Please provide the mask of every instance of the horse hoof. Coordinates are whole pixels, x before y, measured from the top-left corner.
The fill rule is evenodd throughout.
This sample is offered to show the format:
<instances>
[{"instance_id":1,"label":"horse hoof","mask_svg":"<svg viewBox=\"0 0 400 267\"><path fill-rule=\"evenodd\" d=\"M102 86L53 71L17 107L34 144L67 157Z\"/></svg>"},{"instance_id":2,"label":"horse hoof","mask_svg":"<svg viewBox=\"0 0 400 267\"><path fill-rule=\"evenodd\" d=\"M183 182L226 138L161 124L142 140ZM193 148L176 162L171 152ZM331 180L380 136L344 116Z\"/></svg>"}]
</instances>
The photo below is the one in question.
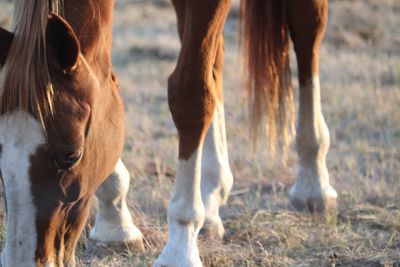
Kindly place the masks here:
<instances>
[{"instance_id":1,"label":"horse hoof","mask_svg":"<svg viewBox=\"0 0 400 267\"><path fill-rule=\"evenodd\" d=\"M185 261L180 261L176 259L172 260L173 259L168 259L164 261L164 260L159 257L155 263L154 262L153 267L178 267L176 266L183 267L201 267L203 266L200 260L201 259L197 259L192 261L183 260Z\"/></svg>"},{"instance_id":2,"label":"horse hoof","mask_svg":"<svg viewBox=\"0 0 400 267\"><path fill-rule=\"evenodd\" d=\"M144 252L145 248L142 239L135 240L131 240L126 242L105 242L93 240L89 239L86 245L86 253L92 256L100 258L118 253L135 252Z\"/></svg>"},{"instance_id":3,"label":"horse hoof","mask_svg":"<svg viewBox=\"0 0 400 267\"><path fill-rule=\"evenodd\" d=\"M128 227L117 227L112 230L107 231L107 228L98 228L94 227L90 233L88 242L87 247L87 253L97 256L109 255L118 252L144 252L145 248L143 242L143 235L139 229L135 226L127 228Z\"/></svg>"},{"instance_id":4,"label":"horse hoof","mask_svg":"<svg viewBox=\"0 0 400 267\"><path fill-rule=\"evenodd\" d=\"M308 191L304 190L298 190L298 187L293 187L290 193L290 198L292 206L296 209L300 211L308 210L310 212L314 214L332 215L336 216L338 209L337 198L337 194L335 190L332 186L328 185L327 187L321 189Z\"/></svg>"},{"instance_id":5,"label":"horse hoof","mask_svg":"<svg viewBox=\"0 0 400 267\"><path fill-rule=\"evenodd\" d=\"M206 218L205 222L199 234L200 236L208 241L212 241L221 242L223 238L225 230L222 222L220 218L216 219L210 219Z\"/></svg>"}]
</instances>

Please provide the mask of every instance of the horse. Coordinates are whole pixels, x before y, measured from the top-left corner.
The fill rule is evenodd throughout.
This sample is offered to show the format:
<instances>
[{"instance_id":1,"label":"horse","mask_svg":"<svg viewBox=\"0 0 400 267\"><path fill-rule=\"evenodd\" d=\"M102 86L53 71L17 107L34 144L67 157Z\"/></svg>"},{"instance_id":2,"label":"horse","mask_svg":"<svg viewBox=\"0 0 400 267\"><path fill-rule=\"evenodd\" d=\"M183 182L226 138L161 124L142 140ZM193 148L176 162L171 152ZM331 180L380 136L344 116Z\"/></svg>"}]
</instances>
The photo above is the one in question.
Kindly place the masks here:
<instances>
[{"instance_id":1,"label":"horse","mask_svg":"<svg viewBox=\"0 0 400 267\"><path fill-rule=\"evenodd\" d=\"M1 79L0 134L0 168L5 194L7 215L6 238L1 258L2 267L21 266L76 266L75 247L89 215L92 200L97 188L100 210L90 235L92 239L106 242L141 239L141 233L133 224L124 198L129 182L129 174L120 159L124 138L124 110L117 78L112 70L111 59L112 23L114 0L100 1L65 1L55 0L47 1L15 0L14 33L0 29L0 63L2 67Z\"/></svg>"},{"instance_id":2,"label":"horse","mask_svg":"<svg viewBox=\"0 0 400 267\"><path fill-rule=\"evenodd\" d=\"M0 168L6 197L7 217L7 234L1 261L3 266L75 266L75 246L87 219L92 198L95 194L99 200L99 210L89 239L101 242L142 242L142 233L132 222L125 199L129 183L129 174L120 159L124 132L123 106L118 89L118 82L111 65L111 29L114 1L68 0L35 1L15 0L15 33L0 29L0 63L3 67L0 106ZM181 48L176 67L168 80L168 104L178 132L179 154L175 185L168 209L168 240L160 256L156 260L153 266L202 266L196 240L203 225L209 233L220 237L225 233L218 209L226 202L233 183L233 175L229 164L223 104L222 75L224 52L223 29L232 0L172 0L177 16ZM266 122L271 144L279 137L288 142L293 119L292 95L289 71L289 38L293 41L299 69L300 103L296 140L299 163L296 181L290 192L291 201L296 208L322 211L336 207L337 194L330 182L325 158L329 147L329 132L321 111L318 71L318 52L327 22L327 0L242 0L241 9L243 43L247 73L247 84L253 132L258 133L262 122Z\"/></svg>"},{"instance_id":3,"label":"horse","mask_svg":"<svg viewBox=\"0 0 400 267\"><path fill-rule=\"evenodd\" d=\"M168 225L169 235L167 243L154 266L202 266L196 242L200 229L204 226L209 234L222 237L224 229L219 213L219 207L226 202L233 183L233 177L229 163L226 137L223 102L222 76L224 47L223 30L231 4L231 0L172 0L177 16L179 34L181 41L181 48L176 66L168 81L168 97L169 107L179 135L179 159L174 190L168 209ZM330 184L328 171L326 165L326 157L330 143L329 131L324 119L321 108L318 56L319 48L326 28L328 13L328 0L240 0L242 45L244 50L245 78L251 114L250 118L252 131L256 135L265 124L271 147L274 147L275 138L282 139L282 145L287 145L290 139L294 113L289 60L289 39L293 42L298 64L299 96L300 103L296 133L296 147L299 157L298 169L295 183L290 191L290 199L294 207L300 210L308 209L313 212L335 213L337 208L337 192Z\"/></svg>"}]
</instances>

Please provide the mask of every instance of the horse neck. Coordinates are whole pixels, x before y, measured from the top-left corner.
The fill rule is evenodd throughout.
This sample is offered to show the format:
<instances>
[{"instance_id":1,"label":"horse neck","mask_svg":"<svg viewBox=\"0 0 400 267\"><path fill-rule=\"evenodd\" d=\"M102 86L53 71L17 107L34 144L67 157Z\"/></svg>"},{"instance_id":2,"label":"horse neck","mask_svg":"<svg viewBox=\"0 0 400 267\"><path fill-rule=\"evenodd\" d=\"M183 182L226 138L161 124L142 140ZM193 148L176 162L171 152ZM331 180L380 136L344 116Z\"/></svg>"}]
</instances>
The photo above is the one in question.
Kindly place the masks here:
<instances>
[{"instance_id":1,"label":"horse neck","mask_svg":"<svg viewBox=\"0 0 400 267\"><path fill-rule=\"evenodd\" d=\"M114 4L114 0L92 1L94 0L73 0L64 2L64 14L66 19L71 25L76 35L80 42L81 52L94 71L103 72L107 75L111 72L111 52L112 30L112 24Z\"/></svg>"}]
</instances>

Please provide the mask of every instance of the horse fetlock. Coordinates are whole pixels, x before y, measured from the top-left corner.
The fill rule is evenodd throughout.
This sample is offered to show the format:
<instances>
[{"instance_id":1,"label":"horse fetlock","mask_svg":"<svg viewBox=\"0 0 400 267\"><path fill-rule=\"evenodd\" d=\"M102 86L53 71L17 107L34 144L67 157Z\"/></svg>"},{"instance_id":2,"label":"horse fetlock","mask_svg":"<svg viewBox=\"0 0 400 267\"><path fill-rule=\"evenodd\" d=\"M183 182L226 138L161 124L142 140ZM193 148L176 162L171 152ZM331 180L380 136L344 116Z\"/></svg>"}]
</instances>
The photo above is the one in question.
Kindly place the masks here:
<instances>
[{"instance_id":1,"label":"horse fetlock","mask_svg":"<svg viewBox=\"0 0 400 267\"><path fill-rule=\"evenodd\" d=\"M131 215L124 200L119 206L101 204L100 200L99 210L97 215L95 224L90 233L90 239L96 241L107 243L129 243L138 244L142 243L143 236L141 232L134 224L132 220Z\"/></svg>"},{"instance_id":2,"label":"horse fetlock","mask_svg":"<svg viewBox=\"0 0 400 267\"><path fill-rule=\"evenodd\" d=\"M168 210L168 222L178 224L184 226L192 226L196 228L200 228L203 225L205 217L205 209L203 204L201 200L197 199L198 200L192 202L185 200L171 200Z\"/></svg>"},{"instance_id":3,"label":"horse fetlock","mask_svg":"<svg viewBox=\"0 0 400 267\"><path fill-rule=\"evenodd\" d=\"M218 195L220 200L219 201L221 205L226 203L230 191L233 185L233 175L230 168L229 164L220 164L216 166L207 167L207 163L203 159L202 178L202 190L203 200L208 196L212 194L216 196Z\"/></svg>"},{"instance_id":4,"label":"horse fetlock","mask_svg":"<svg viewBox=\"0 0 400 267\"><path fill-rule=\"evenodd\" d=\"M202 266L197 245L197 236L204 222L205 215L204 207L200 201L194 201L195 205L190 204L189 206L187 201L172 200L168 210L168 219L169 237L166 245L163 250L161 255L158 258L154 266L174 266L193 267Z\"/></svg>"},{"instance_id":5,"label":"horse fetlock","mask_svg":"<svg viewBox=\"0 0 400 267\"><path fill-rule=\"evenodd\" d=\"M129 189L130 176L128 171L121 160L119 160L113 172L103 183L96 192L96 194L98 201L98 212L97 212L95 224L90 233L90 239L94 241L105 243L122 244L126 243L139 244L139 248L143 246L142 241L143 237L141 232L133 223L126 201L126 195Z\"/></svg>"},{"instance_id":6,"label":"horse fetlock","mask_svg":"<svg viewBox=\"0 0 400 267\"><path fill-rule=\"evenodd\" d=\"M330 137L329 130L325 122L323 120L315 126L302 126L307 129L298 130L296 138L296 149L301 160L310 161L317 159L319 157L325 158L329 149L330 143Z\"/></svg>"},{"instance_id":7,"label":"horse fetlock","mask_svg":"<svg viewBox=\"0 0 400 267\"><path fill-rule=\"evenodd\" d=\"M201 262L197 245L195 247L187 249L182 248L178 250L171 245L167 244L162 253L157 259L153 266L154 267L178 267L176 266L183 267L201 267L203 266Z\"/></svg>"},{"instance_id":8,"label":"horse fetlock","mask_svg":"<svg viewBox=\"0 0 400 267\"><path fill-rule=\"evenodd\" d=\"M197 245L197 237L200 229L204 221L204 216L198 216L197 219L193 218L189 220L185 217L173 217L169 216L168 222L169 228L169 237L166 245L163 250L162 254L158 258L154 266L170 266L195 267L202 266Z\"/></svg>"}]
</instances>

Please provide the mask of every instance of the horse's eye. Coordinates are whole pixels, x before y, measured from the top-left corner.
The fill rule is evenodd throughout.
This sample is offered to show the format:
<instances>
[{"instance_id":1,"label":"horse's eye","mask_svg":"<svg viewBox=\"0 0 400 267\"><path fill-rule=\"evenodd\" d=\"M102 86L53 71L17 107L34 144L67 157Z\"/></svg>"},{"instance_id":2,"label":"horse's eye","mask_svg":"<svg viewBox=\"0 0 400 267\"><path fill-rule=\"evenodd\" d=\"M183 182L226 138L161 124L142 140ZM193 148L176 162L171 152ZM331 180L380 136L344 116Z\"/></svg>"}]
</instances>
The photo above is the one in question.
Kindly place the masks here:
<instances>
[{"instance_id":1,"label":"horse's eye","mask_svg":"<svg viewBox=\"0 0 400 267\"><path fill-rule=\"evenodd\" d=\"M58 155L53 158L53 161L57 168L64 171L69 169L73 167L78 163L82 156L82 150L78 150L78 151L71 152Z\"/></svg>"}]
</instances>

